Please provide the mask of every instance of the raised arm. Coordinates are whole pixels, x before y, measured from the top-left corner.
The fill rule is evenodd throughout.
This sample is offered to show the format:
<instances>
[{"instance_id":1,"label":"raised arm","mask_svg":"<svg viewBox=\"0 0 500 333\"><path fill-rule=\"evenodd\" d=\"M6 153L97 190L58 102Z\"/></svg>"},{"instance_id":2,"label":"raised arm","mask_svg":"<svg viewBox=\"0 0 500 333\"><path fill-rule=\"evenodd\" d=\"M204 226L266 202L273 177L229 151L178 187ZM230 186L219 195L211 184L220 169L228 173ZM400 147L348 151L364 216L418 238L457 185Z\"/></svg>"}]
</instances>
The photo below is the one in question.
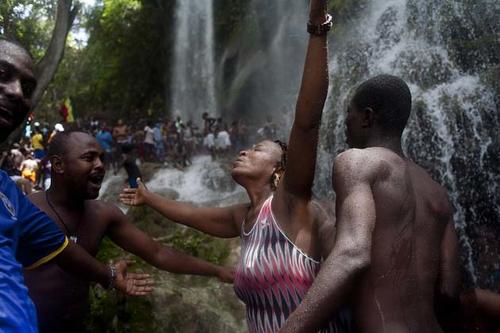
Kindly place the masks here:
<instances>
[{"instance_id":1,"label":"raised arm","mask_svg":"<svg viewBox=\"0 0 500 333\"><path fill-rule=\"evenodd\" d=\"M139 179L137 189L129 188L124 189L120 195L120 199L122 203L133 206L137 206L145 204L154 209L164 216L173 221L193 228L213 236L224 238L238 237L240 234L240 226L246 211L245 205L237 205L229 207L220 208L198 207L190 204L168 199L149 191Z\"/></svg>"},{"instance_id":2,"label":"raised arm","mask_svg":"<svg viewBox=\"0 0 500 333\"><path fill-rule=\"evenodd\" d=\"M370 255L372 240L372 234L375 224L375 204L371 188L372 178L372 171L367 168L365 159L359 151L350 150L338 156L334 162L333 185L336 194L337 230L336 243L330 255L322 265L321 269L313 284L302 302L288 319L280 332L315 332L322 328L329 318L340 309L341 305L345 304L351 289L357 277L370 266Z\"/></svg>"},{"instance_id":3,"label":"raised arm","mask_svg":"<svg viewBox=\"0 0 500 333\"><path fill-rule=\"evenodd\" d=\"M287 169L282 183L286 192L299 197L310 199L315 169L318 138L322 112L328 92L328 72L327 49L327 35L319 36L311 34L309 40L300 90L296 108L295 117L289 141ZM326 8L326 0L311 0L309 18L311 23L317 25L327 21Z\"/></svg>"},{"instance_id":4,"label":"raised arm","mask_svg":"<svg viewBox=\"0 0 500 333\"><path fill-rule=\"evenodd\" d=\"M131 223L128 217L123 214L116 206L108 209L113 222L109 225L107 233L111 240L127 251L140 257L150 264L158 268L172 273L181 274L188 274L210 276L218 277L223 282L233 282L233 275L231 270L211 263L186 254L168 246L163 245L154 240Z\"/></svg>"}]
</instances>

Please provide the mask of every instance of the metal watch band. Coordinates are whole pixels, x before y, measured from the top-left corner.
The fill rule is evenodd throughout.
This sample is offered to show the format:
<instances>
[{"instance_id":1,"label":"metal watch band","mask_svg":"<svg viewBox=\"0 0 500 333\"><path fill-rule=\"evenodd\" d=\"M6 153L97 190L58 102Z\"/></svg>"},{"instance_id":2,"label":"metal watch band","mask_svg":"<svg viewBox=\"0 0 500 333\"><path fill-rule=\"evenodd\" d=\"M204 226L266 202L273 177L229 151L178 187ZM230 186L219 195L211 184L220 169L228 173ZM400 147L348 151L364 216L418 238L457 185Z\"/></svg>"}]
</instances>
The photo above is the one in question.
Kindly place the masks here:
<instances>
[{"instance_id":1,"label":"metal watch band","mask_svg":"<svg viewBox=\"0 0 500 333\"><path fill-rule=\"evenodd\" d=\"M108 266L110 270L110 280L109 284L106 289L109 290L113 290L115 287L117 273L115 265L111 264Z\"/></svg>"},{"instance_id":2,"label":"metal watch band","mask_svg":"<svg viewBox=\"0 0 500 333\"><path fill-rule=\"evenodd\" d=\"M309 34L317 36L323 36L329 31L330 31L333 25L333 18L330 14L326 14L326 21L320 24L314 24L310 22L307 23L307 30Z\"/></svg>"}]
</instances>

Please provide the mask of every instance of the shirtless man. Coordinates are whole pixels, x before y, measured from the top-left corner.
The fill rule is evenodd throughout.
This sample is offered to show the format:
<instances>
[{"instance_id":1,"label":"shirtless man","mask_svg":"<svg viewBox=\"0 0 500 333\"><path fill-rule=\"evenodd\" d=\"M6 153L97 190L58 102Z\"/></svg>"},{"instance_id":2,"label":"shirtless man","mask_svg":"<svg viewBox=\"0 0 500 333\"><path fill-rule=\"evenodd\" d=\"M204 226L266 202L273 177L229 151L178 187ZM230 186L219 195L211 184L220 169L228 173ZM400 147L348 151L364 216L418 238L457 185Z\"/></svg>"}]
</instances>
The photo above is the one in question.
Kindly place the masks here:
<instances>
[{"instance_id":1,"label":"shirtless man","mask_svg":"<svg viewBox=\"0 0 500 333\"><path fill-rule=\"evenodd\" d=\"M289 318L281 332L314 332L334 312L343 304L351 301L354 322L358 332L383 333L424 332L442 332L434 313L434 305L436 293L440 296L456 297L458 290L458 243L452 219L452 208L445 189L434 181L423 169L405 157L401 145L401 136L411 111L411 96L408 86L399 78L387 75L380 75L364 82L357 88L348 108L346 123L347 127L347 141L351 149L337 156L333 168L333 185L336 195L337 236L334 247L303 302Z\"/></svg>"},{"instance_id":2,"label":"shirtless man","mask_svg":"<svg viewBox=\"0 0 500 333\"><path fill-rule=\"evenodd\" d=\"M230 270L187 255L167 246L163 246L137 228L115 205L99 200L92 200L97 198L105 172L101 158L104 152L94 137L82 132L62 132L55 136L49 149L49 155L52 165L52 183L49 191L32 194L29 198L32 202L59 224L68 237L85 249L92 257L97 254L102 239L107 236L117 245L138 256L157 268L174 273L214 276L225 282L232 282L232 274ZM58 265L50 263L40 268L25 272L26 284L38 311L40 332L54 333L59 332L80 332L82 320L85 316L88 308L89 283L61 270ZM57 295L57 297L47 297L47 295Z\"/></svg>"}]
</instances>

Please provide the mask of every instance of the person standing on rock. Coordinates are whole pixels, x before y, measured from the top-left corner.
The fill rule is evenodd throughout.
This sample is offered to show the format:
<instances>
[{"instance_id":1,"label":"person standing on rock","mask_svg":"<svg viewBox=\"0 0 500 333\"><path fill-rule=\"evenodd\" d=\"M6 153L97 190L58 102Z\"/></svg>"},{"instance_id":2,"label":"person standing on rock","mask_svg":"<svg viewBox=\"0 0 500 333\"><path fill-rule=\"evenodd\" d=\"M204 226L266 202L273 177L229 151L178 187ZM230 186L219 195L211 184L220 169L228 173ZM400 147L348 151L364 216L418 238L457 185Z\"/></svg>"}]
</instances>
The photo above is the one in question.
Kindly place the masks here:
<instances>
[{"instance_id":1,"label":"person standing on rock","mask_svg":"<svg viewBox=\"0 0 500 333\"><path fill-rule=\"evenodd\" d=\"M85 249L90 255L95 256L99 249L102 239L106 236L123 249L138 256L157 268L178 274L192 274L218 277L222 282L233 282L233 271L188 255L155 241L136 227L118 207L97 199L105 172L103 161L104 152L94 137L84 132L62 132L55 136L47 153L52 165L52 184L48 191L35 193L28 197L33 203L53 219L64 231L66 236ZM25 279L40 318L39 325L41 333L72 332L81 332L83 328L81 324L88 310L88 298L89 284L76 276L68 274L60 269L58 265L49 263L43 267L25 272ZM49 295L57 295L57 297L46 297Z\"/></svg>"},{"instance_id":2,"label":"person standing on rock","mask_svg":"<svg viewBox=\"0 0 500 333\"><path fill-rule=\"evenodd\" d=\"M288 146L278 141L265 140L248 149L241 151L234 162L231 173L234 180L246 189L250 203L221 208L199 207L167 199L150 192L139 182L139 189L125 189L121 196L122 202L129 205L147 204L171 220L194 228L211 235L224 238L241 237L242 245L241 260L237 268L235 278L235 292L245 304L249 332L277 332L300 302L313 282L324 258L328 255L334 239L333 224L326 218L323 210L312 200L312 188L315 171L317 147L321 117L328 90L327 32L331 27L331 16L326 13L326 0L312 0L310 4L309 41L300 91L296 107L295 117ZM349 317L343 310L335 314L331 313L330 320L317 330L323 332L349 332Z\"/></svg>"},{"instance_id":3,"label":"person standing on rock","mask_svg":"<svg viewBox=\"0 0 500 333\"><path fill-rule=\"evenodd\" d=\"M302 303L288 319L286 324L280 332L312 332L321 327L335 311L348 302L352 304L353 320L357 332L385 332L389 333L418 332L443 332L435 315L435 306L440 307L438 300L446 299L458 302L459 281L458 242L454 227L452 207L446 190L431 179L427 172L406 157L402 148L401 137L411 112L411 93L406 83L398 77L387 75L379 75L362 83L357 87L348 107L346 121L347 144L352 148L338 155L334 161L332 182L336 197L337 234L334 248L322 266L321 270Z\"/></svg>"}]
</instances>

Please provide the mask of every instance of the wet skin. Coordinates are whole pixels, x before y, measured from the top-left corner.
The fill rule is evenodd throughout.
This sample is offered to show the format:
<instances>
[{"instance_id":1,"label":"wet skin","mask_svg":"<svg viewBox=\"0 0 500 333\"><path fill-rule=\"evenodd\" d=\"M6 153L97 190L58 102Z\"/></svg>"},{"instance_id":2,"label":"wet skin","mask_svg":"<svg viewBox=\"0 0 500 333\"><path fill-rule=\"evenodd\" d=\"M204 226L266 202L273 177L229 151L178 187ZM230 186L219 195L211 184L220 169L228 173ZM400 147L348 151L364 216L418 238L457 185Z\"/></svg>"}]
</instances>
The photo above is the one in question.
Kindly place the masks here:
<instances>
[{"instance_id":1,"label":"wet skin","mask_svg":"<svg viewBox=\"0 0 500 333\"><path fill-rule=\"evenodd\" d=\"M67 139L66 147L70 147L61 157L51 158L53 171L52 184L48 192L39 192L31 195L29 199L52 218L69 235L78 235L78 244L92 256L96 255L103 237L108 236L113 242L127 251L136 254L150 264L173 273L207 275L216 276L227 283L231 273L226 269L187 255L169 247L163 246L137 228L115 205L96 200L104 174L102 159L103 152L95 139L87 134L78 132L70 135ZM49 263L33 271L25 271L25 279L31 296L36 306L40 320L41 332L72 331L82 326L82 320L88 310L88 283L62 270L54 263ZM47 201L47 195L56 212ZM57 295L57 297L47 297L47 295Z\"/></svg>"},{"instance_id":2,"label":"wet skin","mask_svg":"<svg viewBox=\"0 0 500 333\"><path fill-rule=\"evenodd\" d=\"M336 166L341 169L362 163L369 165L372 170L367 172L365 181L358 182L358 186L365 186L365 191L360 190L356 195L362 200L370 201L376 214L371 237L370 264L366 271L359 275L359 283L353 294L353 310L356 325L360 332L441 332L434 314L434 297L440 271L441 247L444 236L452 215L451 207L445 190L431 179L424 170L412 162L385 148L369 148L361 151L350 151L338 159ZM352 192L343 187L348 186L350 182L338 178L351 176L337 174L334 186L341 193ZM360 209L359 207L342 207L341 213L349 214L350 209ZM363 233L362 228L353 227L353 232Z\"/></svg>"},{"instance_id":3,"label":"wet skin","mask_svg":"<svg viewBox=\"0 0 500 333\"><path fill-rule=\"evenodd\" d=\"M351 304L356 332L404 333L409 332L441 332L435 313L435 305L439 299L457 297L459 281L458 254L458 242L452 219L452 209L446 190L434 181L421 167L404 157L401 147L401 134L388 133L376 124L373 110L358 111L351 103L346 120L348 144L362 149L350 149L336 157L333 169L333 188L336 194L337 234L334 247L330 255L325 261L313 285L301 304L291 316L280 332L315 332L331 313L336 311L344 304Z\"/></svg>"}]
</instances>

